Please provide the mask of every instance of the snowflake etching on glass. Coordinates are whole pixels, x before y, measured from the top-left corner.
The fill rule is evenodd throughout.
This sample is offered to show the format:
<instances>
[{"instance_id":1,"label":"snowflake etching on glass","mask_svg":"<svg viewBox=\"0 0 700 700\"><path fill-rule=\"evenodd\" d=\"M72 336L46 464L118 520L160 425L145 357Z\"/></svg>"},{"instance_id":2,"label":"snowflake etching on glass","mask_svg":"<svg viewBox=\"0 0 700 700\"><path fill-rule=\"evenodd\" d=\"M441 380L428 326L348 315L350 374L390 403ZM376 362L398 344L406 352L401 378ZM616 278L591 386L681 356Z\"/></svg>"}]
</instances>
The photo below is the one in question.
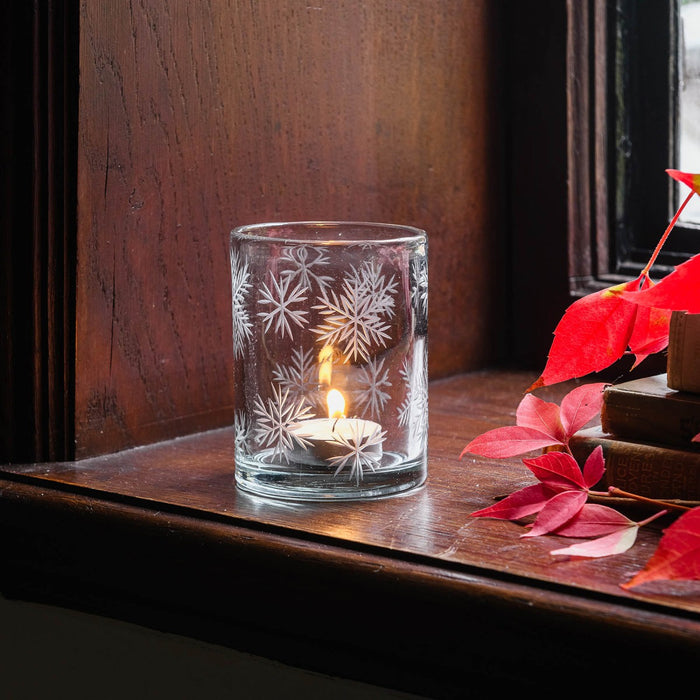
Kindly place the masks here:
<instances>
[{"instance_id":1,"label":"snowflake etching on glass","mask_svg":"<svg viewBox=\"0 0 700 700\"><path fill-rule=\"evenodd\" d=\"M288 276L279 281L271 272L271 287L264 283L261 287L258 303L269 306L271 310L259 312L258 316L262 317L267 333L274 322L275 332L283 336L287 334L293 339L291 323L302 328L308 321L307 316L309 312L303 308L291 308L295 305L303 304L307 299L305 293L309 290L299 282L290 290L293 277Z\"/></svg>"},{"instance_id":2,"label":"snowflake etching on glass","mask_svg":"<svg viewBox=\"0 0 700 700\"><path fill-rule=\"evenodd\" d=\"M284 388L288 389L294 399L305 398L312 402L318 388L318 367L313 349L305 350L296 347L292 352L292 359L290 365L276 363L273 373L273 379Z\"/></svg>"},{"instance_id":3,"label":"snowflake etching on glass","mask_svg":"<svg viewBox=\"0 0 700 700\"><path fill-rule=\"evenodd\" d=\"M399 425L408 428L413 439L418 441L421 448L427 436L428 418L428 380L427 363L421 360L408 363L404 361L400 373L405 383L407 392L405 400L398 408Z\"/></svg>"},{"instance_id":4,"label":"snowflake etching on glass","mask_svg":"<svg viewBox=\"0 0 700 700\"><path fill-rule=\"evenodd\" d=\"M390 317L393 316L395 303L393 295L396 291L397 287L397 283L393 277L387 281L384 275L381 274L381 264L374 260L370 260L363 263L358 274L355 270L353 276L358 278L361 283L361 294L364 296L371 296L374 300L374 312L380 314L386 314Z\"/></svg>"},{"instance_id":5,"label":"snowflake etching on glass","mask_svg":"<svg viewBox=\"0 0 700 700\"><path fill-rule=\"evenodd\" d=\"M324 292L326 288L334 279L330 276L321 274L314 269L316 268L328 266L329 260L326 254L321 250L304 245L286 248L282 251L281 260L291 262L293 269L285 270L281 273L283 276L298 277L299 283L308 288L312 289L314 281L321 291Z\"/></svg>"},{"instance_id":6,"label":"snowflake etching on glass","mask_svg":"<svg viewBox=\"0 0 700 700\"><path fill-rule=\"evenodd\" d=\"M257 417L255 430L257 440L265 447L272 448L272 458L280 458L289 463L291 452L297 447L304 448L309 447L311 443L289 430L291 425L313 417L312 408L302 399L289 399L289 390L273 383L272 390L273 396L265 401L258 395L255 400L254 413Z\"/></svg>"},{"instance_id":7,"label":"snowflake etching on glass","mask_svg":"<svg viewBox=\"0 0 700 700\"><path fill-rule=\"evenodd\" d=\"M414 277L414 282L411 293L413 306L418 314L423 317L427 315L428 307L428 269L425 257L421 257L415 259L412 265L412 269Z\"/></svg>"},{"instance_id":8,"label":"snowflake etching on glass","mask_svg":"<svg viewBox=\"0 0 700 700\"><path fill-rule=\"evenodd\" d=\"M237 454L246 453L249 451L249 442L252 435L252 427L247 414L241 410L234 411L234 448Z\"/></svg>"},{"instance_id":9,"label":"snowflake etching on glass","mask_svg":"<svg viewBox=\"0 0 700 700\"><path fill-rule=\"evenodd\" d=\"M232 249L230 253L230 260L232 279L232 311L233 345L234 359L243 355L245 342L252 337L252 324L246 306L246 298L251 287L250 274L247 263L242 262L236 250Z\"/></svg>"},{"instance_id":10,"label":"snowflake etching on glass","mask_svg":"<svg viewBox=\"0 0 700 700\"><path fill-rule=\"evenodd\" d=\"M359 270L353 267L350 275L344 281L340 296L333 290L318 297L319 304L313 307L323 316L323 321L313 330L325 344L338 346L346 357L353 361L368 361L372 350L378 347L385 347L390 337L390 326L387 322L394 314L394 294L397 284L393 276L388 279L381 273L381 265L372 262L363 264Z\"/></svg>"},{"instance_id":11,"label":"snowflake etching on glass","mask_svg":"<svg viewBox=\"0 0 700 700\"><path fill-rule=\"evenodd\" d=\"M388 370L384 368L385 358L380 359L372 358L360 371L358 379L359 389L356 400L358 409L365 409L372 418L379 418L390 395L384 388L391 387L391 383L388 379Z\"/></svg>"},{"instance_id":12,"label":"snowflake etching on glass","mask_svg":"<svg viewBox=\"0 0 700 700\"><path fill-rule=\"evenodd\" d=\"M351 482L354 476L357 486L363 478L366 469L373 471L379 466L382 455L381 447L386 433L376 424L369 430L365 428L368 422L354 419L350 419L348 423L349 435L337 434L332 444L339 446L342 451L339 455L333 457L328 460L331 466L335 468L334 476L339 475L345 468L349 467L348 478Z\"/></svg>"}]
</instances>

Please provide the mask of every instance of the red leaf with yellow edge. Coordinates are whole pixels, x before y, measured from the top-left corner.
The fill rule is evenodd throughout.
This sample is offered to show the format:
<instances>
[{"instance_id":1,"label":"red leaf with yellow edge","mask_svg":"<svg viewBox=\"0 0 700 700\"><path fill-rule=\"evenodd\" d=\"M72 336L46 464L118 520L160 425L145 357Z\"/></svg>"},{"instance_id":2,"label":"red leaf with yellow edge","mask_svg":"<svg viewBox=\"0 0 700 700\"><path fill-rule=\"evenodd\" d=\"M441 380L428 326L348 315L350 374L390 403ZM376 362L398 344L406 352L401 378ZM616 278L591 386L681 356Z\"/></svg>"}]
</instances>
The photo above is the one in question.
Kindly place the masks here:
<instances>
[{"instance_id":1,"label":"red leaf with yellow edge","mask_svg":"<svg viewBox=\"0 0 700 700\"><path fill-rule=\"evenodd\" d=\"M499 519L516 520L540 511L545 505L557 493L540 483L522 488L491 506L474 512L470 514L475 517L490 517Z\"/></svg>"},{"instance_id":2,"label":"red leaf with yellow edge","mask_svg":"<svg viewBox=\"0 0 700 700\"><path fill-rule=\"evenodd\" d=\"M700 580L700 507L696 507L680 516L672 525L665 530L657 548L645 568L622 586L625 590L644 583L657 580Z\"/></svg>"},{"instance_id":3,"label":"red leaf with yellow edge","mask_svg":"<svg viewBox=\"0 0 700 700\"><path fill-rule=\"evenodd\" d=\"M690 187L695 193L700 194L700 174L693 174L667 168L666 173L674 179Z\"/></svg>"},{"instance_id":4,"label":"red leaf with yellow edge","mask_svg":"<svg viewBox=\"0 0 700 700\"><path fill-rule=\"evenodd\" d=\"M568 307L554 332L554 337L543 373L528 390L601 371L622 357L626 351L634 329L637 307L623 298L623 293L638 290L642 281L642 276L634 280L584 296Z\"/></svg>"},{"instance_id":5,"label":"red leaf with yellow edge","mask_svg":"<svg viewBox=\"0 0 700 700\"><path fill-rule=\"evenodd\" d=\"M653 286L641 291L626 290L622 296L626 301L646 307L653 307L660 309L686 311L690 313L700 313L700 255L696 255L685 262L675 267L673 271Z\"/></svg>"}]
</instances>

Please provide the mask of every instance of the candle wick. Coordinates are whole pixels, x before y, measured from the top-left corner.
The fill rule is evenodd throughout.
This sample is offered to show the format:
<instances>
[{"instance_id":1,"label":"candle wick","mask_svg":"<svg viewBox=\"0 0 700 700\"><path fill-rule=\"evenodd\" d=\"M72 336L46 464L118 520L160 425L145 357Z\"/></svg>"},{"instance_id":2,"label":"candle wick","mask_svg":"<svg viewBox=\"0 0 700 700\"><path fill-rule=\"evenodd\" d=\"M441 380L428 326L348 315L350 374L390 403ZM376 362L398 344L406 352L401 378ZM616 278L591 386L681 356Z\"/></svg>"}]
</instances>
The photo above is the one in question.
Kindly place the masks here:
<instances>
[{"instance_id":1,"label":"candle wick","mask_svg":"<svg viewBox=\"0 0 700 700\"><path fill-rule=\"evenodd\" d=\"M334 433L338 421L346 418L345 414L340 414L340 415L336 417L333 423L331 431L332 432Z\"/></svg>"}]
</instances>

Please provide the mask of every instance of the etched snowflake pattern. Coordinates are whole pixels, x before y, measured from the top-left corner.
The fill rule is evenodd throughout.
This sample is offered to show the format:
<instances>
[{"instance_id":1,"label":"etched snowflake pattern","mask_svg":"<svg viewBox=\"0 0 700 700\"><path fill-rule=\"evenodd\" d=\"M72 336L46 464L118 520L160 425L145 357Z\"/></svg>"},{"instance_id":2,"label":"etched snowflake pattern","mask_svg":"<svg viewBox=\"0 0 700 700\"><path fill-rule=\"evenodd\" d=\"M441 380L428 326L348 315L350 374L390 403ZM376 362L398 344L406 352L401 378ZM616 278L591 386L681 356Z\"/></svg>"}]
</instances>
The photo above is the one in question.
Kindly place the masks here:
<instances>
[{"instance_id":1,"label":"etched snowflake pattern","mask_svg":"<svg viewBox=\"0 0 700 700\"><path fill-rule=\"evenodd\" d=\"M322 250L308 246L303 245L284 249L281 256L282 259L291 263L293 269L283 271L282 275L297 278L300 284L308 288L312 288L314 282L323 293L326 288L334 279L330 276L321 274L317 269L328 265L329 260Z\"/></svg>"},{"instance_id":2,"label":"etched snowflake pattern","mask_svg":"<svg viewBox=\"0 0 700 700\"><path fill-rule=\"evenodd\" d=\"M415 362L409 365L405 361L400 373L407 387L406 399L398 408L399 425L409 428L409 432L413 439L419 440L422 446L427 433L428 419L428 378L426 362Z\"/></svg>"},{"instance_id":3,"label":"etched snowflake pattern","mask_svg":"<svg viewBox=\"0 0 700 700\"><path fill-rule=\"evenodd\" d=\"M351 275L344 280L342 293L338 296L333 290L318 297L320 304L313 308L319 309L324 321L311 330L326 344L341 347L343 354L354 361L361 360L368 361L372 349L378 346L385 347L390 336L388 332L390 327L386 321L394 314L394 299L392 295L396 289L396 283L393 277L388 280L380 271L381 266L373 263L366 263L358 270L354 268Z\"/></svg>"},{"instance_id":4,"label":"etched snowflake pattern","mask_svg":"<svg viewBox=\"0 0 700 700\"><path fill-rule=\"evenodd\" d=\"M425 258L419 258L414 261L413 266L415 278L415 283L412 289L412 300L414 308L422 315L425 316L428 310L428 270Z\"/></svg>"},{"instance_id":5,"label":"etched snowflake pattern","mask_svg":"<svg viewBox=\"0 0 700 700\"><path fill-rule=\"evenodd\" d=\"M357 486L364 477L365 470L369 469L373 471L378 467L381 459L380 447L384 440L386 433L377 425L366 431L366 422L358 419L349 419L350 435L337 434L332 443L338 445L346 451L328 460L329 464L336 469L333 476L337 476L345 467L349 467L349 480L355 479Z\"/></svg>"},{"instance_id":6,"label":"etched snowflake pattern","mask_svg":"<svg viewBox=\"0 0 700 700\"><path fill-rule=\"evenodd\" d=\"M250 421L247 415L244 411L238 410L234 412L234 447L236 453L247 453L249 450L249 443L252 433Z\"/></svg>"},{"instance_id":7,"label":"etched snowflake pattern","mask_svg":"<svg viewBox=\"0 0 700 700\"><path fill-rule=\"evenodd\" d=\"M308 321L308 311L302 308L291 308L295 305L307 300L305 293L308 289L301 284L297 284L290 290L293 278L288 276L278 281L271 273L271 284L270 288L263 282L258 303L270 306L270 310L257 313L263 319L266 333L274 323L275 332L283 335L287 334L293 339L292 323L299 327L303 327Z\"/></svg>"},{"instance_id":8,"label":"etched snowflake pattern","mask_svg":"<svg viewBox=\"0 0 700 700\"><path fill-rule=\"evenodd\" d=\"M388 370L384 370L384 357L380 360L373 358L361 370L359 374L358 383L361 387L356 400L358 408L368 412L371 417L378 418L383 410L386 403L390 396L384 389L391 386L391 382L388 379Z\"/></svg>"},{"instance_id":9,"label":"etched snowflake pattern","mask_svg":"<svg viewBox=\"0 0 700 700\"><path fill-rule=\"evenodd\" d=\"M230 255L230 260L232 280L232 311L233 345L234 358L242 356L245 344L252 336L252 325L246 305L246 299L248 292L252 286L248 265L241 260L236 250L232 249Z\"/></svg>"},{"instance_id":10,"label":"etched snowflake pattern","mask_svg":"<svg viewBox=\"0 0 700 700\"><path fill-rule=\"evenodd\" d=\"M293 398L309 397L316 392L318 384L317 380L318 366L315 361L315 357L313 349L305 351L301 348L297 348L292 351L292 359L290 365L284 365L278 362L273 372L273 378L284 388L289 389L290 393Z\"/></svg>"},{"instance_id":11,"label":"etched snowflake pattern","mask_svg":"<svg viewBox=\"0 0 700 700\"><path fill-rule=\"evenodd\" d=\"M295 447L306 448L310 446L310 442L290 431L290 425L314 416L310 406L303 399L297 400L289 400L289 390L273 383L272 387L273 397L263 401L258 395L255 400L254 412L257 417L255 430L256 437L263 447L272 447L272 458L278 457L288 462L290 454Z\"/></svg>"},{"instance_id":12,"label":"etched snowflake pattern","mask_svg":"<svg viewBox=\"0 0 700 700\"><path fill-rule=\"evenodd\" d=\"M373 260L364 262L359 271L354 271L352 275L360 281L360 288L362 296L371 296L374 301L374 309L377 314L387 314L390 318L394 313L394 295L398 286L393 276L388 281L381 273L381 264Z\"/></svg>"}]
</instances>

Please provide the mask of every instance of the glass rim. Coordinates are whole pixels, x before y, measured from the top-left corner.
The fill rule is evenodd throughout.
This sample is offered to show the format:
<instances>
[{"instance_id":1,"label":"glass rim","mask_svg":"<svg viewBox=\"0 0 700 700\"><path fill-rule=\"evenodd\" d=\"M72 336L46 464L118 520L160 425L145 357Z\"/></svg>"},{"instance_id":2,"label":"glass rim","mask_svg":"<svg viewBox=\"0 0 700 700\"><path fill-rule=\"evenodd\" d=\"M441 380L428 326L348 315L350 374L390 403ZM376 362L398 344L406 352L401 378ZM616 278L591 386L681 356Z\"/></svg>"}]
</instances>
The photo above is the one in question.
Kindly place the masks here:
<instances>
[{"instance_id":1,"label":"glass rim","mask_svg":"<svg viewBox=\"0 0 700 700\"><path fill-rule=\"evenodd\" d=\"M306 220L302 221L273 222L248 224L235 227L231 232L231 239L272 242L305 245L346 245L369 244L390 244L414 242L427 240L427 234L425 230L410 225L378 222L342 220ZM378 235L363 237L350 235L346 238L330 237L313 238L288 231L278 236L270 235L270 231L293 227L301 230L322 229L343 233L342 229L373 229L377 232L386 232L384 236ZM258 232L264 230L268 232L264 235Z\"/></svg>"}]
</instances>

